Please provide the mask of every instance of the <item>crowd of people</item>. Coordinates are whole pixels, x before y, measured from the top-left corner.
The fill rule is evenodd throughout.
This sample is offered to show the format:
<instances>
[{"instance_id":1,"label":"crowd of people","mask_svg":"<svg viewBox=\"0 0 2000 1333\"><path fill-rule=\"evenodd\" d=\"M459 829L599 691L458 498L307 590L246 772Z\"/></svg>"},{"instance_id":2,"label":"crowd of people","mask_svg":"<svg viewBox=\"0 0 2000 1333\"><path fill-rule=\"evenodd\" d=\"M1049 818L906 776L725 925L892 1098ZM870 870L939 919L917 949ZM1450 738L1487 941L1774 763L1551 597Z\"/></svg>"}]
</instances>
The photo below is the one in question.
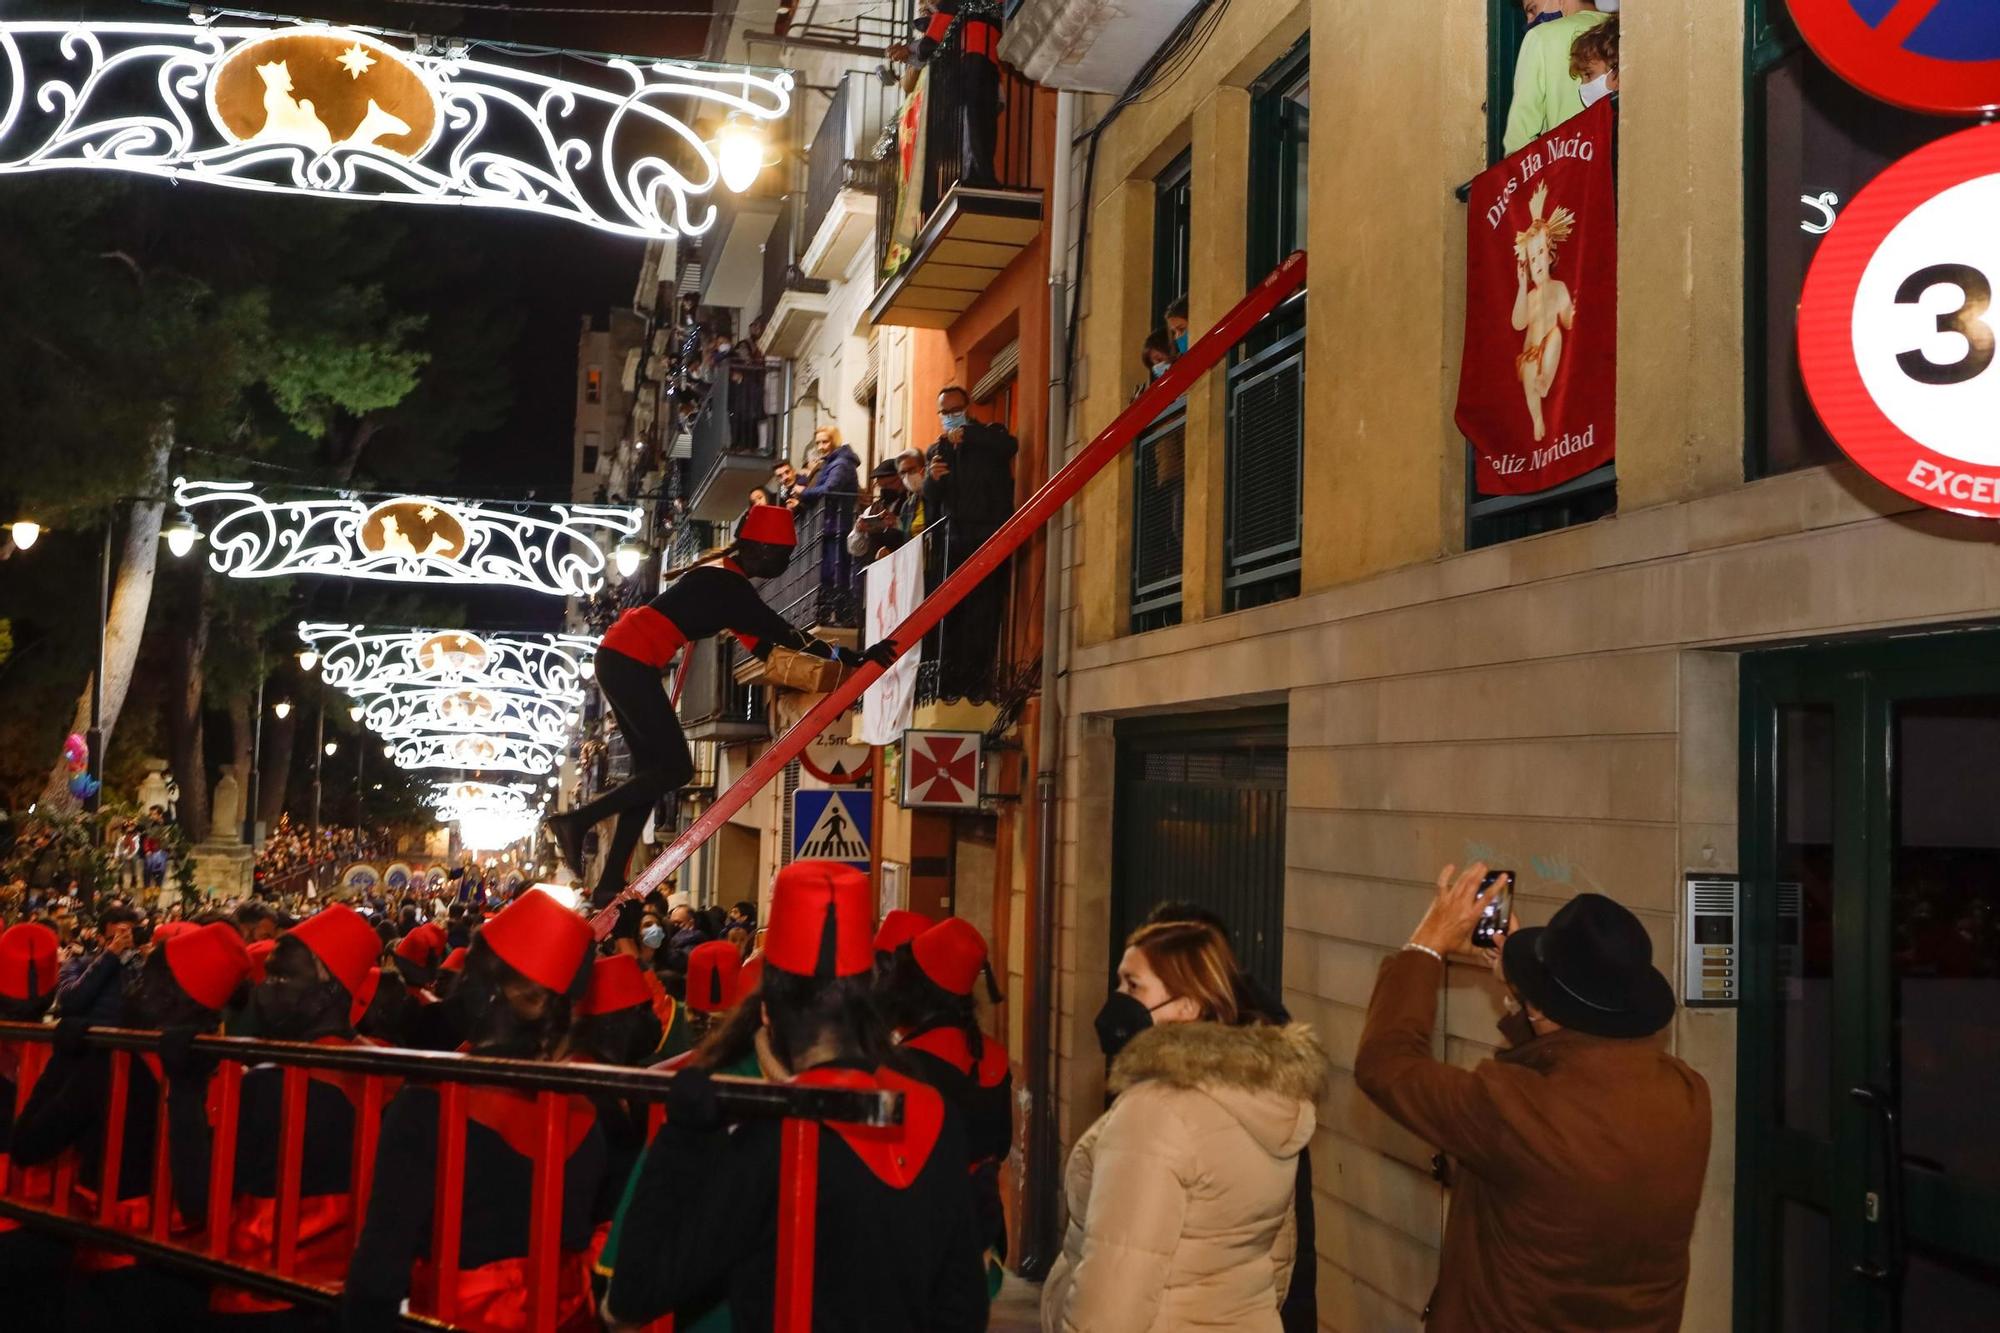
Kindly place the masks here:
<instances>
[{"instance_id":1,"label":"crowd of people","mask_svg":"<svg viewBox=\"0 0 2000 1333\"><path fill-rule=\"evenodd\" d=\"M303 830L290 822L288 815L281 815L275 828L269 832L257 855L254 872L259 885L305 872L378 859L393 851L393 841L387 831L346 827L323 827Z\"/></svg>"},{"instance_id":2,"label":"crowd of people","mask_svg":"<svg viewBox=\"0 0 2000 1333\"><path fill-rule=\"evenodd\" d=\"M770 1328L778 1282L780 1122L734 1111L716 1075L902 1094L901 1124L873 1129L827 1121L819 1132L811 1302L815 1329L981 1330L1008 1253L999 1175L1014 1142L1011 1063L982 1004L1000 1000L983 937L963 919L874 912L873 886L850 866L803 860L778 872L761 929L754 903L702 909L672 890L625 904L603 945L579 909L533 887L491 912L439 897L329 904L298 920L260 902L188 919L155 920L119 903L93 921L96 952L71 958L49 919L19 921L0 933L0 1019L54 1021L53 1053L21 1102L18 1051L0 1065L0 1138L30 1199L62 1158L85 1193L104 1185L107 1120L122 1115L117 1199L98 1213L141 1233L153 1227L155 1151L166 1150L170 1241L192 1243L215 1179L235 1190L226 1252L252 1269L269 1264L277 1199L281 1070L261 1065L243 1073L234 1175L211 1171L214 1063L188 1040L203 1032L665 1070L663 1126L642 1099L571 1097L559 1205L558 1328ZM1707 1085L1656 1038L1676 1012L1643 924L1611 899L1584 893L1534 929L1493 908L1507 878L1480 865L1441 872L1435 897L1405 946L1384 961L1355 1056L1355 1083L1392 1118L1441 1150L1439 1173L1455 1194L1429 1320L1434 1328L1671 1329L1678 1326L1711 1126ZM1108 1107L1073 1145L1063 1182L1068 1234L1042 1294L1042 1326L1053 1333L1221 1327L1270 1332L1317 1327L1311 1143L1332 1070L1319 1038L1235 960L1226 921L1196 905L1166 902L1130 938L1094 1027L1109 1064ZM496 1331L534 1327L526 1307L533 1162L544 1151L534 1092L485 1087L469 1097L460 1198L439 1200L439 1086L410 1083L387 1099L365 1208L353 1205L358 1084L329 1073L308 1083L295 1267L302 1279L339 1288L342 1328L390 1328L411 1292L436 1300L435 1210L458 1209L457 1322ZM29 1328L310 1327L311 1313L149 1260L64 1240L31 1225L0 1230L0 1281ZM1469 1069L1434 1053L1436 998L1449 956L1484 960L1508 998L1500 1056ZM158 1051L130 1065L123 1097L111 1096L107 1052L85 1038L98 1025L159 1029Z\"/></svg>"}]
</instances>

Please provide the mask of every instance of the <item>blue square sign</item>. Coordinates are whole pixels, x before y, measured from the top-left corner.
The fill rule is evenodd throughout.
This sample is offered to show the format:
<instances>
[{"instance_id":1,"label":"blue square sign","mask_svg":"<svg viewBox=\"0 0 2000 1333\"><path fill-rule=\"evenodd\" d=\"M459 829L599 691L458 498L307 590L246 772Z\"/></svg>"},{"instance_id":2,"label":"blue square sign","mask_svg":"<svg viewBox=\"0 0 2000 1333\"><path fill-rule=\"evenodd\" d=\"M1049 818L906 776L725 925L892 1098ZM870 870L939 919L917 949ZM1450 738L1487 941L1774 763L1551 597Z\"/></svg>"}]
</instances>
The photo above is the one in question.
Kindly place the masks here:
<instances>
[{"instance_id":1,"label":"blue square sign","mask_svg":"<svg viewBox=\"0 0 2000 1333\"><path fill-rule=\"evenodd\" d=\"M793 858L826 860L850 863L865 869L869 868L872 842L872 798L870 790L799 789L793 795Z\"/></svg>"}]
</instances>

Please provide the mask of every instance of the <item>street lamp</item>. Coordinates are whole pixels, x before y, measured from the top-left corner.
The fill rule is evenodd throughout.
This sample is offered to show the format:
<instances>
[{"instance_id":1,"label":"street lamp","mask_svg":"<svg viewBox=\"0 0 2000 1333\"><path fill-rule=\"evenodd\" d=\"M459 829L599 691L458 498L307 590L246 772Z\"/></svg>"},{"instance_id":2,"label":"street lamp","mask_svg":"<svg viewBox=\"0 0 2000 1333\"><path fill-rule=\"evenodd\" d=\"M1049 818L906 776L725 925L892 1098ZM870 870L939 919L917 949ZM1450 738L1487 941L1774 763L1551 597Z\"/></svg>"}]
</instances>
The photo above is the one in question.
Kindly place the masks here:
<instances>
[{"instance_id":1,"label":"street lamp","mask_svg":"<svg viewBox=\"0 0 2000 1333\"><path fill-rule=\"evenodd\" d=\"M318 663L319 655L315 649L308 647L300 650L296 655L299 666L304 672L312 672Z\"/></svg>"},{"instance_id":2,"label":"street lamp","mask_svg":"<svg viewBox=\"0 0 2000 1333\"><path fill-rule=\"evenodd\" d=\"M647 553L647 547L635 538L628 538L617 546L614 551L614 562L620 577L629 578L636 572Z\"/></svg>"},{"instance_id":3,"label":"street lamp","mask_svg":"<svg viewBox=\"0 0 2000 1333\"><path fill-rule=\"evenodd\" d=\"M338 749L338 740L329 740L324 745L323 749L326 756L330 757L336 754Z\"/></svg>"},{"instance_id":4,"label":"street lamp","mask_svg":"<svg viewBox=\"0 0 2000 1333\"><path fill-rule=\"evenodd\" d=\"M292 710L292 705L289 700L280 700L273 705L273 713L279 720L283 720L289 716Z\"/></svg>"},{"instance_id":5,"label":"street lamp","mask_svg":"<svg viewBox=\"0 0 2000 1333\"><path fill-rule=\"evenodd\" d=\"M579 672L583 678L589 679L594 677L595 670L594 659L586 658L579 665Z\"/></svg>"},{"instance_id":6,"label":"street lamp","mask_svg":"<svg viewBox=\"0 0 2000 1333\"><path fill-rule=\"evenodd\" d=\"M348 712L350 720L358 723L361 719L365 709L358 703L349 707Z\"/></svg>"},{"instance_id":7,"label":"street lamp","mask_svg":"<svg viewBox=\"0 0 2000 1333\"><path fill-rule=\"evenodd\" d=\"M767 164L767 146L763 132L752 118L737 112L731 114L718 132L714 144L722 183L733 192L741 193L751 188Z\"/></svg>"},{"instance_id":8,"label":"street lamp","mask_svg":"<svg viewBox=\"0 0 2000 1333\"><path fill-rule=\"evenodd\" d=\"M17 519L10 526L10 534L16 548L23 551L30 549L37 542L42 530L38 522L28 519Z\"/></svg>"},{"instance_id":9,"label":"street lamp","mask_svg":"<svg viewBox=\"0 0 2000 1333\"><path fill-rule=\"evenodd\" d=\"M177 511L173 517L162 529L162 535L172 555L178 558L186 556L202 535L191 514L186 508Z\"/></svg>"}]
</instances>

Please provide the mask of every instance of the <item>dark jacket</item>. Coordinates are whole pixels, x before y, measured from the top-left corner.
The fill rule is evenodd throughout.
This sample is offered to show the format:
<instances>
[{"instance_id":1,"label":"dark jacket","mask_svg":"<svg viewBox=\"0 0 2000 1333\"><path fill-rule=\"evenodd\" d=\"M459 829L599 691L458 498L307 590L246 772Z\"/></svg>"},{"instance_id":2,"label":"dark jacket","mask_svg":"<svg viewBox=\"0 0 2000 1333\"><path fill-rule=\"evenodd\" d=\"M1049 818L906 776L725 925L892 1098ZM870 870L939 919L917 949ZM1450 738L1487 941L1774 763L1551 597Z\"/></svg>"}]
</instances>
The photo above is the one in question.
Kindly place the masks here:
<instances>
[{"instance_id":1,"label":"dark jacket","mask_svg":"<svg viewBox=\"0 0 2000 1333\"><path fill-rule=\"evenodd\" d=\"M909 1176L902 1185L886 1181L833 1126L820 1130L811 1326L818 1333L958 1333L985 1329L986 1290L969 1189L964 1131L944 1100L921 1083L880 1071L841 1071L886 1080L905 1094L906 1116L896 1148ZM668 1121L647 1151L604 1253L610 1273L606 1305L617 1320L644 1323L671 1311L693 1312L726 1295L736 1329L772 1328L777 1265L781 1122L771 1119L749 1120L731 1129L692 1130ZM926 1144L912 1129L927 1123L937 1136Z\"/></svg>"},{"instance_id":2,"label":"dark jacket","mask_svg":"<svg viewBox=\"0 0 2000 1333\"><path fill-rule=\"evenodd\" d=\"M1555 1333L1678 1333L1689 1269L1689 1243L1707 1162L1712 1120L1708 1086L1698 1073L1666 1051L1662 1037L1612 1040L1566 1029L1529 1040L1468 1071L1441 1061L1431 1051L1443 964L1422 952L1405 949L1383 962L1354 1064L1356 1083L1388 1116L1456 1159L1453 1194L1427 1326L1435 1333L1474 1329Z\"/></svg>"},{"instance_id":3,"label":"dark jacket","mask_svg":"<svg viewBox=\"0 0 2000 1333\"><path fill-rule=\"evenodd\" d=\"M859 458L849 446L842 444L836 448L819 463L809 484L804 488L803 495L808 497L829 494L856 494L859 489Z\"/></svg>"},{"instance_id":4,"label":"dark jacket","mask_svg":"<svg viewBox=\"0 0 2000 1333\"><path fill-rule=\"evenodd\" d=\"M982 543L1014 512L1014 483L1011 464L1019 448L1018 441L1000 425L972 421L965 426L962 443L955 445L943 435L926 450L926 463L945 462L951 470L942 478L932 477L927 469L923 492L926 525L948 520L947 543L954 553L968 553Z\"/></svg>"},{"instance_id":5,"label":"dark jacket","mask_svg":"<svg viewBox=\"0 0 2000 1333\"><path fill-rule=\"evenodd\" d=\"M128 972L126 960L103 948L76 979L57 990L56 1011L64 1018L80 1018L95 1026L117 1026L123 1015L125 983ZM127 955L136 964L139 954L136 948Z\"/></svg>"}]
</instances>

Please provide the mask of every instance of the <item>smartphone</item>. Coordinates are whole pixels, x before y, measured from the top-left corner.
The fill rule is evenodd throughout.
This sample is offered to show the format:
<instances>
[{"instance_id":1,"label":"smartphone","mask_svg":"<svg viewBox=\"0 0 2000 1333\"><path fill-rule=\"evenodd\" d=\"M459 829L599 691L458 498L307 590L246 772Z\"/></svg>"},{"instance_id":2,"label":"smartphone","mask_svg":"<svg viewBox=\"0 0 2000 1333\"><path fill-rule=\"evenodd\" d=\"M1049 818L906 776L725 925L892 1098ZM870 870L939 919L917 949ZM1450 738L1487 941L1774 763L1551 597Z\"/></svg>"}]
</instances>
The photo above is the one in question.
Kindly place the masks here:
<instances>
[{"instance_id":1,"label":"smartphone","mask_svg":"<svg viewBox=\"0 0 2000 1333\"><path fill-rule=\"evenodd\" d=\"M1490 949L1495 947L1496 939L1507 931L1511 915L1511 901L1515 874L1510 870L1491 870L1484 876L1478 895L1487 902L1472 930L1471 941L1475 947Z\"/></svg>"}]
</instances>

